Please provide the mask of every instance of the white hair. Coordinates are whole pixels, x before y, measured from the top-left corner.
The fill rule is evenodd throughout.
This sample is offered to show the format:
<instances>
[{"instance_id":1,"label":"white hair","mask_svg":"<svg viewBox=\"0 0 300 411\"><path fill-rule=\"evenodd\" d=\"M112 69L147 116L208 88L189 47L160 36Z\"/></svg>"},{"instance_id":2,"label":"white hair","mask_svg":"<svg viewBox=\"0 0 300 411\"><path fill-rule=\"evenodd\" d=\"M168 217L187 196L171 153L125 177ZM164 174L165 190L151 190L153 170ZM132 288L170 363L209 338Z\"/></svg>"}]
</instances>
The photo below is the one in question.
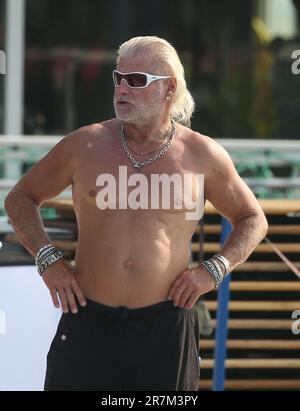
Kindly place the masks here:
<instances>
[{"instance_id":1,"label":"white hair","mask_svg":"<svg viewBox=\"0 0 300 411\"><path fill-rule=\"evenodd\" d=\"M160 65L167 66L169 73L161 73L163 74L175 76L177 80L177 88L172 97L171 106L171 115L174 120L186 126L190 127L191 119L193 113L195 109L195 103L193 98L187 88L183 66L175 49L169 42L156 36L141 36L139 37L135 37L125 42L119 47L117 61L118 62L121 57L128 57L145 48L151 48L155 53L155 60L157 60Z\"/></svg>"}]
</instances>

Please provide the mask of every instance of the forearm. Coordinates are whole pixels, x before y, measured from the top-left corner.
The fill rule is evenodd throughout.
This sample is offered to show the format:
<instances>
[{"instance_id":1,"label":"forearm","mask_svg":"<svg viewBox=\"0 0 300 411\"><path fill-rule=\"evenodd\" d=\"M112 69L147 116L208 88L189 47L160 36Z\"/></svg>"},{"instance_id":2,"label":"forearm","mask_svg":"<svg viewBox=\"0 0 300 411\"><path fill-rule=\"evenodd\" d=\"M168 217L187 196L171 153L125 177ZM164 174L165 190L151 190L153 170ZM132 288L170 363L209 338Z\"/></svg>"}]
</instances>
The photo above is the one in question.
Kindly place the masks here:
<instances>
[{"instance_id":1,"label":"forearm","mask_svg":"<svg viewBox=\"0 0 300 411\"><path fill-rule=\"evenodd\" d=\"M234 225L232 231L225 244L222 248L219 253L220 254L227 258L230 264L230 272L237 266L247 260L258 244L262 241L266 234L268 229L266 218L262 215L261 215L244 218Z\"/></svg>"},{"instance_id":2,"label":"forearm","mask_svg":"<svg viewBox=\"0 0 300 411\"><path fill-rule=\"evenodd\" d=\"M25 247L32 256L35 257L38 251L42 246L50 243L51 242L45 230L44 229L42 219L40 213L39 208L29 196L22 192L12 190L7 197L4 203L7 214L21 244Z\"/></svg>"}]
</instances>

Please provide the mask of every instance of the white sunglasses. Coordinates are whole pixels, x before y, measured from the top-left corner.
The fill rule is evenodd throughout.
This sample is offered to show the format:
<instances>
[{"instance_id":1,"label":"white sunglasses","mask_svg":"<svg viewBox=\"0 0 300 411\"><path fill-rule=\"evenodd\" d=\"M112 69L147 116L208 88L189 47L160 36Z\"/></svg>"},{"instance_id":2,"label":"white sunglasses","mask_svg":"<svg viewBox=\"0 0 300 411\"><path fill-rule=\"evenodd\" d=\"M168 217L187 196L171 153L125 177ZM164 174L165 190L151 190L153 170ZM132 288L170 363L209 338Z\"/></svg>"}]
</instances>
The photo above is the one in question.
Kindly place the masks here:
<instances>
[{"instance_id":1,"label":"white sunglasses","mask_svg":"<svg viewBox=\"0 0 300 411\"><path fill-rule=\"evenodd\" d=\"M128 87L133 88L144 88L146 87L154 81L162 79L170 78L172 76L158 76L142 72L135 72L123 73L116 70L113 70L112 74L113 78L114 86L119 87L122 80L123 78Z\"/></svg>"}]
</instances>

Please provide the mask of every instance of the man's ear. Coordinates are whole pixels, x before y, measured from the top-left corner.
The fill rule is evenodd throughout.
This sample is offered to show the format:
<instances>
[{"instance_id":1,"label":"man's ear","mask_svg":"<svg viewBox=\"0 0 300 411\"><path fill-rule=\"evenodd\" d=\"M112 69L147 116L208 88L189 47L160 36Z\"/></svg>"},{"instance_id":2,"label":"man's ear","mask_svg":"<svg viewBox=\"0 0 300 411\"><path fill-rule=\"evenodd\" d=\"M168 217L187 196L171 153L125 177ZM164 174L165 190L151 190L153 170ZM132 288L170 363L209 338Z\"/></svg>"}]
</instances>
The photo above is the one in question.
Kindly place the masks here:
<instances>
[{"instance_id":1,"label":"man's ear","mask_svg":"<svg viewBox=\"0 0 300 411\"><path fill-rule=\"evenodd\" d=\"M176 77L171 77L168 82L167 91L168 93L173 94L174 94L177 88L177 81Z\"/></svg>"}]
</instances>

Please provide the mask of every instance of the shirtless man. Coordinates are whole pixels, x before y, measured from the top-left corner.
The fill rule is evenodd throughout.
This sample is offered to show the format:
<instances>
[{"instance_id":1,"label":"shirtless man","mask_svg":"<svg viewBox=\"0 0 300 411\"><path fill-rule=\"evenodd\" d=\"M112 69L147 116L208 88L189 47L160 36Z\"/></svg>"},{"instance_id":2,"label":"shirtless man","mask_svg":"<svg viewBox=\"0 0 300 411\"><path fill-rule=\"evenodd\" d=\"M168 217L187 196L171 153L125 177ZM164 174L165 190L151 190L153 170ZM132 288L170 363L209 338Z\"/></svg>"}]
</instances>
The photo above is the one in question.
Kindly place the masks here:
<instances>
[{"instance_id":1,"label":"shirtless man","mask_svg":"<svg viewBox=\"0 0 300 411\"><path fill-rule=\"evenodd\" d=\"M115 84L114 103L117 118L80 128L64 138L24 175L8 194L5 203L6 210L20 241L35 258L41 248L51 243L43 227L38 207L47 200L55 197L71 184L73 200L78 226L78 240L74 270L70 270L61 258L46 266L41 277L50 291L54 305L64 310L47 358L46 390L197 390L199 377L198 343L199 333L195 303L199 297L216 286L220 272L224 275L246 260L268 231L266 218L254 195L237 173L228 153L212 139L190 129L188 125L195 105L186 87L183 68L174 48L165 40L155 37L141 37L132 39L120 46L114 80ZM175 208L175 199L169 208L143 208L118 207L119 190L108 207L104 207L105 198L98 196L101 190L100 177L109 174L118 182L120 166L125 167L129 176L142 174L148 182L153 174L204 175L204 195L220 213L231 222L233 229L228 241L220 251L221 259L210 265L188 268L190 241L199 220L186 218L187 207ZM199 187L192 181L193 200L201 201ZM135 72L141 72L163 77L156 78ZM157 157L162 147L167 149ZM128 198L132 190L128 184Z\"/></svg>"}]
</instances>

